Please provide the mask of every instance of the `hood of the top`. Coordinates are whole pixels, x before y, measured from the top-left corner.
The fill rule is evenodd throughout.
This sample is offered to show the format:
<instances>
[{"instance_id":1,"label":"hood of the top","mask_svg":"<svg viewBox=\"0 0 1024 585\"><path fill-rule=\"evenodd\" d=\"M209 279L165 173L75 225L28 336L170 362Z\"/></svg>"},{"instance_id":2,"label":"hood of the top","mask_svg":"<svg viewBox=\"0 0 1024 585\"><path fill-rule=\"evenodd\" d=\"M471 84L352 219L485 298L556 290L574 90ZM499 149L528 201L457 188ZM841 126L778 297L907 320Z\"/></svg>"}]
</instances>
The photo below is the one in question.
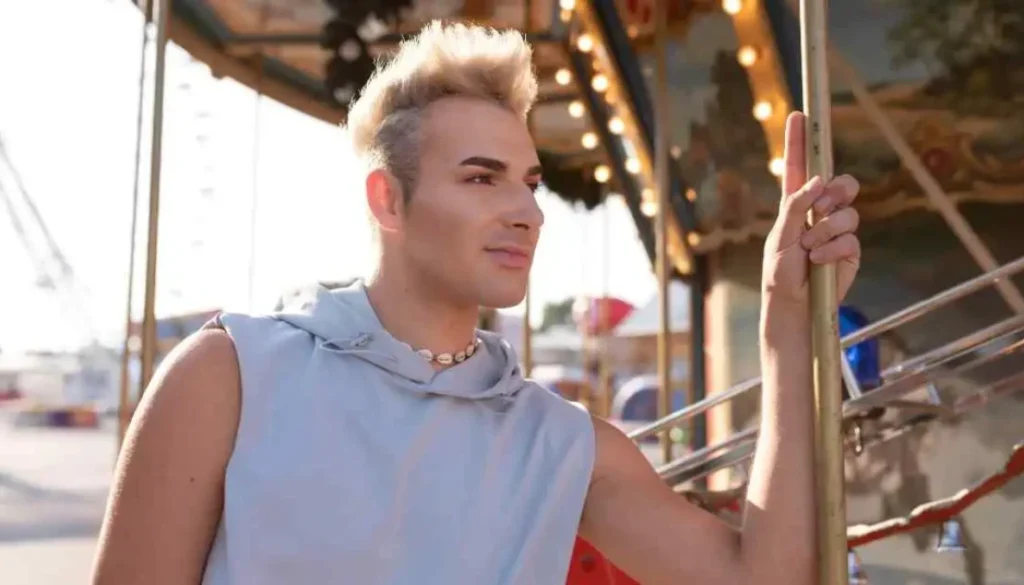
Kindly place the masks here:
<instances>
[{"instance_id":1,"label":"hood of the top","mask_svg":"<svg viewBox=\"0 0 1024 585\"><path fill-rule=\"evenodd\" d=\"M382 326L369 300L364 284L358 281L350 286L331 290L319 286L314 298L296 299L295 303L273 316L311 334L317 339L317 350L356 357L372 364L391 374L395 384L414 391L470 399L486 399L500 396L511 397L524 386L514 350L507 341L488 331L476 331L481 342L472 358L438 372L408 345L394 338Z\"/></svg>"}]
</instances>

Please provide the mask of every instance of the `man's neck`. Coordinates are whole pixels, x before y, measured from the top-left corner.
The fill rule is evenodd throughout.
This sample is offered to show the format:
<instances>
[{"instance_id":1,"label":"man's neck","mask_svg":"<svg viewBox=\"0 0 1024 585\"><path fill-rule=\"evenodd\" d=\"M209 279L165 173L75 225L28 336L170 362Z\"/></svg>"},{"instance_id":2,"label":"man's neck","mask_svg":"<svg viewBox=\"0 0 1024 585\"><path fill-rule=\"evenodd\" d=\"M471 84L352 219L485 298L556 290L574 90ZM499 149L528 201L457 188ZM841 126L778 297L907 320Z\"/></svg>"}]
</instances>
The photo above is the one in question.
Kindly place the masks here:
<instances>
[{"instance_id":1,"label":"man's neck","mask_svg":"<svg viewBox=\"0 0 1024 585\"><path fill-rule=\"evenodd\" d=\"M383 326L393 337L410 345L416 350L427 349L435 354L460 351L473 341L479 313L478 308L471 306L459 306L438 296L427 294L429 290L438 288L427 286L417 286L399 271L381 270L368 281L367 290L370 302Z\"/></svg>"}]
</instances>

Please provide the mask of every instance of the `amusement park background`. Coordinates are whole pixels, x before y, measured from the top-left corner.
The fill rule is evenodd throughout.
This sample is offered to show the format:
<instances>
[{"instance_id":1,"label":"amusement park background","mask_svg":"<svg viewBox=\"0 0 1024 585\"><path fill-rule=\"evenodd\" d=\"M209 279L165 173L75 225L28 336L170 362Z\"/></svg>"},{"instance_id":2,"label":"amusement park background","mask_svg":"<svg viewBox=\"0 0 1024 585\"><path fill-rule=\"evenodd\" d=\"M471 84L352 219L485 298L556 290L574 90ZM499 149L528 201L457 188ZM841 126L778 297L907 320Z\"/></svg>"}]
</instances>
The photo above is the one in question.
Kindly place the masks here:
<instances>
[{"instance_id":1,"label":"amusement park background","mask_svg":"<svg viewBox=\"0 0 1024 585\"><path fill-rule=\"evenodd\" d=\"M144 13L130 0L1 1L0 6L0 406L0 584L72 583L86 581L117 446L123 349L128 348L128 403L138 398L155 65L152 37L143 56ZM159 253L155 307L158 357L220 310L269 311L318 283L332 284L367 275L372 262L358 168L339 124L342 108L295 75L321 71L324 48L291 46L297 24L322 23L330 11L321 0L177 1L166 57ZM657 418L658 279L653 269L657 182L652 174L651 115L642 110L655 93L651 2L527 2L494 1L429 3L408 20L462 15L528 30L537 40L541 99L531 123L550 178L538 196L546 221L531 278L529 332L524 331L525 306L482 316L482 324L506 334L540 383L631 431ZM673 410L756 376L759 251L777 202L781 120L799 101L798 39L784 0L670 2L668 85L673 168L668 231L671 277L667 287ZM981 53L998 55L959 86L925 57L937 45L912 25L942 0L847 0L833 4L832 39L888 116L999 265L1024 255L1024 43ZM954 232L854 96L857 79L837 76L834 114L837 166L861 178L865 268L846 310L861 327L983 272L962 231ZM1013 396L954 420L935 423L849 462L849 523L866 525L910 514L919 504L953 495L999 470L1024 434L1022 403ZM870 583L1024 583L1024 486L1018 478L958 516L965 542L936 553L943 526L929 526L857 548L860 565ZM1005 277L1003 289L982 291L869 347L885 368L1024 310L1005 289L1024 282ZM674 427L669 440L680 455L747 428L757 404L743 396L734 405L711 412L698 425ZM995 383L1010 396L1023 386L1018 338L999 338L1005 358L990 378L950 376L936 387L949 402ZM203 35L202 14L233 34L278 20L279 47L268 41L211 44ZM616 65L581 62L586 26L598 26ZM986 15L991 31L1008 22L1024 35L1024 7ZM743 484L743 465L707 480L724 491ZM663 463L658 443L644 440L641 447L656 466ZM966 15L984 3L956 0ZM869 387L872 368L865 365L856 372Z\"/></svg>"}]
</instances>

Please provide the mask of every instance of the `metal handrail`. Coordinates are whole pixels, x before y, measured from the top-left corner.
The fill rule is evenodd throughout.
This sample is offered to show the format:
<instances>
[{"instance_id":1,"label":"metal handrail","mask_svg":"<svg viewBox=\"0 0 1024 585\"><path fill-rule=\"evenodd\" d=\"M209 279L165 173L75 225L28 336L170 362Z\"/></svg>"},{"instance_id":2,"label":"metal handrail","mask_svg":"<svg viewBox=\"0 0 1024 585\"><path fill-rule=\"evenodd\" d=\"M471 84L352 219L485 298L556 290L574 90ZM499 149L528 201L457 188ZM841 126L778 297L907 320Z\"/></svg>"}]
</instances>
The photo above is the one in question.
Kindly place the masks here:
<instances>
[{"instance_id":1,"label":"metal handrail","mask_svg":"<svg viewBox=\"0 0 1024 585\"><path fill-rule=\"evenodd\" d=\"M896 376L896 378L858 399L851 399L844 404L844 417L868 410L873 406L894 400L918 388L924 379L934 379L941 376L929 377L931 373L962 357L976 352L981 347L1011 336L1016 336L1008 346L945 370L945 374L951 375L965 372L1010 354L1024 347L1024 340L1019 339L1024 330L1024 315L1010 318L977 332L964 336L915 359L913 368L900 365L887 369L882 378ZM723 440L658 467L657 471L663 478L683 476L680 481L696 479L737 462L736 456L731 450L753 441L757 438L758 425L754 425Z\"/></svg>"},{"instance_id":2,"label":"metal handrail","mask_svg":"<svg viewBox=\"0 0 1024 585\"><path fill-rule=\"evenodd\" d=\"M840 341L843 348L851 346L891 330L982 289L995 284L1001 280L1024 270L1024 256L994 270L980 275L899 311L843 337ZM762 378L756 377L739 383L720 393L716 393L701 401L695 403L629 433L629 438L635 441L651 436L682 421L703 413L713 407L729 401L761 386Z\"/></svg>"}]
</instances>

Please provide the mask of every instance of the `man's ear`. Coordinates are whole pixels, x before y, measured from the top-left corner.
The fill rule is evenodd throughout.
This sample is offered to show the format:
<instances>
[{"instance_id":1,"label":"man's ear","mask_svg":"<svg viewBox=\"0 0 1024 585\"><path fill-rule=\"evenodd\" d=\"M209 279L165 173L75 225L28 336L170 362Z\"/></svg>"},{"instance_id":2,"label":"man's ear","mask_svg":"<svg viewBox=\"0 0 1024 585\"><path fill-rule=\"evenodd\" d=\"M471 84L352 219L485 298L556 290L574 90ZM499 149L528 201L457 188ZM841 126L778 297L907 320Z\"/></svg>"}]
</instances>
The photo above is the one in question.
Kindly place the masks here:
<instances>
[{"instance_id":1,"label":"man's ear","mask_svg":"<svg viewBox=\"0 0 1024 585\"><path fill-rule=\"evenodd\" d=\"M400 183L394 175L383 169L374 169L368 175L366 181L366 192L368 207L371 213L377 222L381 231L394 231L399 229L404 207L404 200Z\"/></svg>"}]
</instances>

